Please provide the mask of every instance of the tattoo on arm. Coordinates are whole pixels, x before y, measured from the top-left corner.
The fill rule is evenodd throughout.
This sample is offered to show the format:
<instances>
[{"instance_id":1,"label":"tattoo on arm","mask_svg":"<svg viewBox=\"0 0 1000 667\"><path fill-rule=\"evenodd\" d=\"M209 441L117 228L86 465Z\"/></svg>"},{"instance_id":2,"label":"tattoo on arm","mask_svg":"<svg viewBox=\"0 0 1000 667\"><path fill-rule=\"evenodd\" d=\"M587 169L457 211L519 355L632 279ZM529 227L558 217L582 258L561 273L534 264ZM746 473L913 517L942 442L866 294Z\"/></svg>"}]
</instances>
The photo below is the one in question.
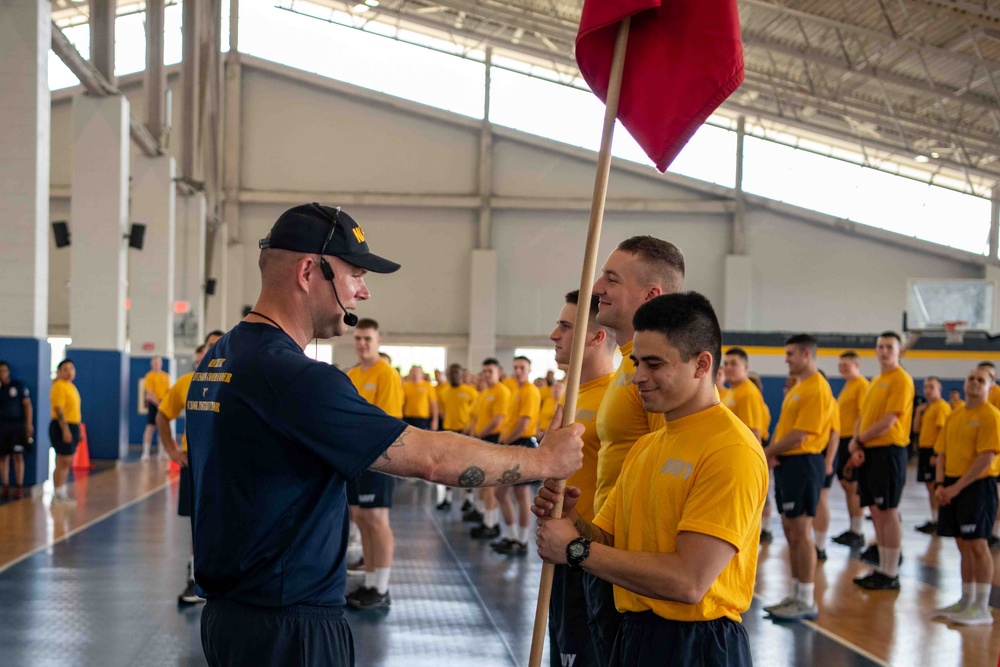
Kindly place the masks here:
<instances>
[{"instance_id":1,"label":"tattoo on arm","mask_svg":"<svg viewBox=\"0 0 1000 667\"><path fill-rule=\"evenodd\" d=\"M382 453L381 457L387 461L392 461L388 450L395 448L403 447L405 444L404 438L410 431L409 427L402 432L391 445Z\"/></svg>"},{"instance_id":2,"label":"tattoo on arm","mask_svg":"<svg viewBox=\"0 0 1000 667\"><path fill-rule=\"evenodd\" d=\"M475 466L471 466L464 471L458 478L458 486L464 488L472 488L482 486L485 480L485 473L483 469Z\"/></svg>"},{"instance_id":3,"label":"tattoo on arm","mask_svg":"<svg viewBox=\"0 0 1000 667\"><path fill-rule=\"evenodd\" d=\"M580 535L589 541L607 545L611 544L607 538L607 534L603 530L579 517L574 521L574 526Z\"/></svg>"},{"instance_id":4,"label":"tattoo on arm","mask_svg":"<svg viewBox=\"0 0 1000 667\"><path fill-rule=\"evenodd\" d=\"M514 466L514 468L504 471L500 478L497 480L500 485L510 485L519 481L522 477L519 468L519 464Z\"/></svg>"}]
</instances>

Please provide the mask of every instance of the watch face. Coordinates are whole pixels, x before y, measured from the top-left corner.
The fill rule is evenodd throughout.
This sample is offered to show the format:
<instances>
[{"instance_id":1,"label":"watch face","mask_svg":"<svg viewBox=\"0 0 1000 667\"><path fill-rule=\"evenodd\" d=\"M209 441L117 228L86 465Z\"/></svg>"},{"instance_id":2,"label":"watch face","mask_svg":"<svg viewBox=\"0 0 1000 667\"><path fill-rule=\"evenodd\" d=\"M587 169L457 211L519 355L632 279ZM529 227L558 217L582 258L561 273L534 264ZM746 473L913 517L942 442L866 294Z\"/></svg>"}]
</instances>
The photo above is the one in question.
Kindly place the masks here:
<instances>
[{"instance_id":1,"label":"watch face","mask_svg":"<svg viewBox=\"0 0 1000 667\"><path fill-rule=\"evenodd\" d=\"M583 555L584 551L584 545L579 543L574 543L569 545L569 553L570 557L575 558L579 558Z\"/></svg>"}]
</instances>

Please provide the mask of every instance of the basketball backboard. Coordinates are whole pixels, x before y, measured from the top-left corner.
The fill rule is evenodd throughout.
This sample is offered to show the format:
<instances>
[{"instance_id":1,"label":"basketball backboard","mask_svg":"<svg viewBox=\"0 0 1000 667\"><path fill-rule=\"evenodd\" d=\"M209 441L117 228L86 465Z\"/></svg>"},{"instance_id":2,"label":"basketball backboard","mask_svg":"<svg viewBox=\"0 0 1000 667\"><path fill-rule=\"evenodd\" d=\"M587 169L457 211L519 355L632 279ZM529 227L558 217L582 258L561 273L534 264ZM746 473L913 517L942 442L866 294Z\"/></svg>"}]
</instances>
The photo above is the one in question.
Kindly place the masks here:
<instances>
[{"instance_id":1,"label":"basketball backboard","mask_svg":"<svg viewBox=\"0 0 1000 667\"><path fill-rule=\"evenodd\" d=\"M997 284L991 280L968 279L947 280L931 279L911 279L908 284L906 315L906 327L908 331L922 332L945 331L946 323L957 322L965 323L963 328L968 331L991 333L994 329L994 312Z\"/></svg>"}]
</instances>

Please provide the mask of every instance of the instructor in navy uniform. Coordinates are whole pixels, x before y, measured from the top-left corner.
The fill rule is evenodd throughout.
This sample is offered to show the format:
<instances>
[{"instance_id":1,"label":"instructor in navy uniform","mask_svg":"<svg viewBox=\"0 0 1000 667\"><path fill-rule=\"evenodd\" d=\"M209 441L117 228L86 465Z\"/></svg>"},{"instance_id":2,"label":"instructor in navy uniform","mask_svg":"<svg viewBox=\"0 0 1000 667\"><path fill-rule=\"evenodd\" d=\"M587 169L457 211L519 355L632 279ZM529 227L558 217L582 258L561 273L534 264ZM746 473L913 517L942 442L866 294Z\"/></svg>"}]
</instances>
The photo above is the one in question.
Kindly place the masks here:
<instances>
[{"instance_id":1,"label":"instructor in navy uniform","mask_svg":"<svg viewBox=\"0 0 1000 667\"><path fill-rule=\"evenodd\" d=\"M363 230L341 210L309 203L282 213L260 246L261 294L252 312L214 346L197 369L187 399L187 426L194 512L192 519L196 583L208 601L202 616L202 645L210 665L355 665L354 646L344 617L348 518L345 485L369 470L467 488L538 479L568 477L582 466L582 425L551 429L538 449L495 446L454 433L422 431L388 415L361 398L348 377L334 366L308 359L302 351L312 339L343 335L358 320L351 311L370 296L364 280L366 272L393 273L399 265L370 253Z\"/></svg>"}]
</instances>

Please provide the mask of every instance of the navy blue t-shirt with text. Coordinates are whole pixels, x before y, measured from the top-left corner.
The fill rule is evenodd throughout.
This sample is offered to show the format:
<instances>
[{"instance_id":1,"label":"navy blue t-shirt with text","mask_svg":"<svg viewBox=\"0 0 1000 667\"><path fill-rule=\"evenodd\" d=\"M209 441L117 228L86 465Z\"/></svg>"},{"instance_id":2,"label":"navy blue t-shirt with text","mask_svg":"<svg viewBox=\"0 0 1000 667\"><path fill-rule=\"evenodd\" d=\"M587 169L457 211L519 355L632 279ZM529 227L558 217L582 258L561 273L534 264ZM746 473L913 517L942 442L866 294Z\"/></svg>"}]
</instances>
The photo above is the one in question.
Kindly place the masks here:
<instances>
[{"instance_id":1,"label":"navy blue t-shirt with text","mask_svg":"<svg viewBox=\"0 0 1000 667\"><path fill-rule=\"evenodd\" d=\"M205 357L192 380L186 404L189 460L192 474L194 559L196 583L208 599L226 599L262 607L282 607L292 605L343 606L346 581L345 559L349 524L345 482L358 478L398 437L407 425L361 398L349 378L334 366L309 359L290 336L269 324L241 323L220 339Z\"/></svg>"},{"instance_id":2,"label":"navy blue t-shirt with text","mask_svg":"<svg viewBox=\"0 0 1000 667\"><path fill-rule=\"evenodd\" d=\"M11 380L9 384L4 385L0 385L0 421L23 422L25 417L24 400L30 396L28 389L20 382L16 380Z\"/></svg>"}]
</instances>

